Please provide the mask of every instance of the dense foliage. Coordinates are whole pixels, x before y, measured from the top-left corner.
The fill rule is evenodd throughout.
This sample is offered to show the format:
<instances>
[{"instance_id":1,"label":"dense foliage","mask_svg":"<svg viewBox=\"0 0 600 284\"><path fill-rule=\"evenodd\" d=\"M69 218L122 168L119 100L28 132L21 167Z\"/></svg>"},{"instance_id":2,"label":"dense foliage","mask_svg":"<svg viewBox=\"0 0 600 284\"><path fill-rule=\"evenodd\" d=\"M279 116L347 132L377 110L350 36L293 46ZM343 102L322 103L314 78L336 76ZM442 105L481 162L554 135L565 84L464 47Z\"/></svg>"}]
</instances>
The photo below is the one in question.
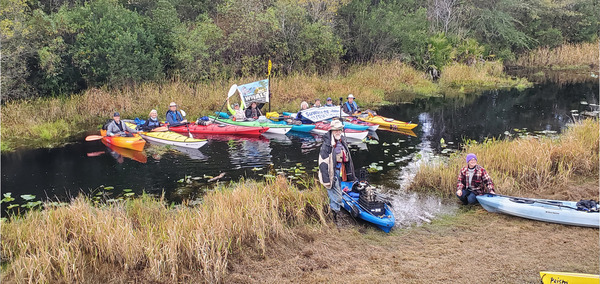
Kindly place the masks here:
<instances>
[{"instance_id":1,"label":"dense foliage","mask_svg":"<svg viewBox=\"0 0 600 284\"><path fill-rule=\"evenodd\" d=\"M452 62L472 64L478 61L498 58L512 61L517 53L542 46L552 47L565 43L591 42L597 39L600 14L597 0L563 0L555 1L533 0L430 0L426 1L404 0L369 1L365 0L216 0L130 0L1 0L0 21L2 52L2 101L18 98L67 94L102 85L119 86L162 79L178 78L194 82L243 76L264 76L267 60L273 60L275 74L288 74L296 72L321 73L339 69L346 63L359 63L382 59L399 59L420 69L440 70Z\"/></svg>"}]
</instances>

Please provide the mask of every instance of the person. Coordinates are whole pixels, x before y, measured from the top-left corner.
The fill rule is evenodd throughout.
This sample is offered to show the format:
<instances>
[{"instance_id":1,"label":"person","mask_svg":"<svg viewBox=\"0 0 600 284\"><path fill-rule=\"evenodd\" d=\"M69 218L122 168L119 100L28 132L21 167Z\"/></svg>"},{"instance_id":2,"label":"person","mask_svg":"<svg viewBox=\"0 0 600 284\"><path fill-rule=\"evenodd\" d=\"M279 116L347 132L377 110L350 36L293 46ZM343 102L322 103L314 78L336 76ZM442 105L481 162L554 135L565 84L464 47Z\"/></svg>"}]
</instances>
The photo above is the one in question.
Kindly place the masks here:
<instances>
[{"instance_id":1,"label":"person","mask_svg":"<svg viewBox=\"0 0 600 284\"><path fill-rule=\"evenodd\" d=\"M485 169L477 164L477 158L475 154L469 153L466 158L467 166L464 167L459 171L456 195L464 205L470 204L474 204L478 202L476 196L479 195L483 195L486 191L495 195L494 185L491 178Z\"/></svg>"},{"instance_id":2,"label":"person","mask_svg":"<svg viewBox=\"0 0 600 284\"><path fill-rule=\"evenodd\" d=\"M166 120L170 127L171 126L177 126L185 124L189 123L188 122L184 115L181 114L183 113L177 110L177 105L175 102L171 102L169 106L169 110L166 113Z\"/></svg>"},{"instance_id":3,"label":"person","mask_svg":"<svg viewBox=\"0 0 600 284\"><path fill-rule=\"evenodd\" d=\"M258 109L257 104L256 102L252 102L250 108L246 109L245 112L245 117L247 118L251 118L255 120L259 118L259 117L263 115L259 108Z\"/></svg>"},{"instance_id":4,"label":"person","mask_svg":"<svg viewBox=\"0 0 600 284\"><path fill-rule=\"evenodd\" d=\"M354 98L353 94L349 94L347 98L348 100L343 106L343 111L346 113L351 115L356 113L359 111L359 107L358 106L354 100Z\"/></svg>"},{"instance_id":5,"label":"person","mask_svg":"<svg viewBox=\"0 0 600 284\"><path fill-rule=\"evenodd\" d=\"M313 107L320 107L322 106L320 100L321 99L316 99L314 105L313 103Z\"/></svg>"},{"instance_id":6,"label":"person","mask_svg":"<svg viewBox=\"0 0 600 284\"><path fill-rule=\"evenodd\" d=\"M300 106L300 110L298 111L295 119L303 124L312 124L313 122L302 115L302 111L308 109L309 107L308 103L305 101L303 101Z\"/></svg>"},{"instance_id":7,"label":"person","mask_svg":"<svg viewBox=\"0 0 600 284\"><path fill-rule=\"evenodd\" d=\"M113 115L113 121L110 122L107 127L107 136L114 136L133 137L132 133L137 133L137 131L133 129L132 129L125 124L120 121L120 115L117 111Z\"/></svg>"},{"instance_id":8,"label":"person","mask_svg":"<svg viewBox=\"0 0 600 284\"><path fill-rule=\"evenodd\" d=\"M331 107L335 106L332 101L332 98L330 97L328 97L326 101L326 102L325 106L327 107Z\"/></svg>"},{"instance_id":9,"label":"person","mask_svg":"<svg viewBox=\"0 0 600 284\"><path fill-rule=\"evenodd\" d=\"M237 103L232 104L234 105L230 105L229 100L228 98L227 101L227 105L228 111L232 114L233 118L233 120L238 121L242 121L246 120L246 118L244 110L243 101L242 102L242 106L241 106Z\"/></svg>"},{"instance_id":10,"label":"person","mask_svg":"<svg viewBox=\"0 0 600 284\"><path fill-rule=\"evenodd\" d=\"M341 121L336 119L331 122L331 127L329 131L323 135L318 161L319 165L319 172L318 174L320 183L327 189L328 195L330 202L330 207L333 212L336 223L338 214L342 205L342 196L341 181L352 181L357 179L354 173L354 168L348 145L342 133L343 125Z\"/></svg>"},{"instance_id":11,"label":"person","mask_svg":"<svg viewBox=\"0 0 600 284\"><path fill-rule=\"evenodd\" d=\"M158 120L157 115L158 117L157 110L153 109L149 114L149 118L145 121L145 123L139 126L139 129L143 131L151 131L156 128L162 126L162 123Z\"/></svg>"}]
</instances>

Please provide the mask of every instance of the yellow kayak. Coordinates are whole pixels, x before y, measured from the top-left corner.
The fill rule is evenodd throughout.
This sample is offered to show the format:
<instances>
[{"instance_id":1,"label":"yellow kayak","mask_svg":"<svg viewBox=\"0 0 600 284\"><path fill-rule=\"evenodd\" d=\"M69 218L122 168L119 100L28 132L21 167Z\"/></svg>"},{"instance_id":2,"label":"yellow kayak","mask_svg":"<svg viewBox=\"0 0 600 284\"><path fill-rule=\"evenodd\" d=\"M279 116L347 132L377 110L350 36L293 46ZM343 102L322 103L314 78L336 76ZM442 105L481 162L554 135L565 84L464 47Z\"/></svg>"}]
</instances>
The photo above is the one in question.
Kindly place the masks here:
<instances>
[{"instance_id":1,"label":"yellow kayak","mask_svg":"<svg viewBox=\"0 0 600 284\"><path fill-rule=\"evenodd\" d=\"M364 114L366 115L361 115L357 116L358 119L367 122L376 124L392 129L392 130L407 129L409 130L414 128L418 125L416 124L410 123L380 116L378 115L374 116L368 115Z\"/></svg>"},{"instance_id":2,"label":"yellow kayak","mask_svg":"<svg viewBox=\"0 0 600 284\"><path fill-rule=\"evenodd\" d=\"M149 141L158 143L165 144L182 147L198 149L205 145L208 141L205 139L199 139L191 138L187 136L174 132L168 131L163 132L139 132L140 135L145 139ZM135 124L127 123L128 126L135 129Z\"/></svg>"},{"instance_id":3,"label":"yellow kayak","mask_svg":"<svg viewBox=\"0 0 600 284\"><path fill-rule=\"evenodd\" d=\"M575 273L561 272L555 272L541 271L540 275L542 279L542 283L546 284L553 283L563 283L592 284L596 284L600 283L600 275L588 274Z\"/></svg>"}]
</instances>

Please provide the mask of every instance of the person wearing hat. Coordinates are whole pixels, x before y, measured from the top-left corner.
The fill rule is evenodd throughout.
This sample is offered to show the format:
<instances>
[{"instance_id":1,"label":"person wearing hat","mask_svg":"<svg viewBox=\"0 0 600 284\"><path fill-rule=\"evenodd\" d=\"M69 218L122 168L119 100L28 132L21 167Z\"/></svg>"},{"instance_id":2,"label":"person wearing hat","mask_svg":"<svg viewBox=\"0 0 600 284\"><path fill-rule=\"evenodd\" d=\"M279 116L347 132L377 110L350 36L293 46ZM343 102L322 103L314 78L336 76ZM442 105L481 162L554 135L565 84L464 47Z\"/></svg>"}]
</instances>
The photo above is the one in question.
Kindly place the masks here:
<instances>
[{"instance_id":1,"label":"person wearing hat","mask_svg":"<svg viewBox=\"0 0 600 284\"><path fill-rule=\"evenodd\" d=\"M495 194L494 185L491 178L485 169L477 164L477 158L475 154L469 153L466 158L467 165L460 170L458 177L458 181L456 195L464 205L477 203L476 196L485 194L485 192Z\"/></svg>"},{"instance_id":2,"label":"person wearing hat","mask_svg":"<svg viewBox=\"0 0 600 284\"><path fill-rule=\"evenodd\" d=\"M137 131L128 127L126 124L121 122L120 119L120 115L117 111L113 115L113 121L110 122L107 127L107 136L114 136L133 137L132 133L137 133Z\"/></svg>"},{"instance_id":3,"label":"person wearing hat","mask_svg":"<svg viewBox=\"0 0 600 284\"><path fill-rule=\"evenodd\" d=\"M358 112L359 112L359 108L357 104L354 100L354 98L353 94L349 94L347 98L348 100L343 106L343 111L348 114L352 115Z\"/></svg>"},{"instance_id":4,"label":"person wearing hat","mask_svg":"<svg viewBox=\"0 0 600 284\"><path fill-rule=\"evenodd\" d=\"M259 117L263 115L261 111L258 107L256 102L252 102L250 106L250 107L245 110L245 114L246 118L250 119L251 118L255 120L259 118Z\"/></svg>"},{"instance_id":5,"label":"person wearing hat","mask_svg":"<svg viewBox=\"0 0 600 284\"><path fill-rule=\"evenodd\" d=\"M146 122L138 127L138 128L143 131L151 131L156 128L162 126L162 124L158 119L158 117L157 110L153 109L149 114L149 118L145 121Z\"/></svg>"},{"instance_id":6,"label":"person wearing hat","mask_svg":"<svg viewBox=\"0 0 600 284\"><path fill-rule=\"evenodd\" d=\"M330 97L328 97L326 101L326 102L325 106L327 107L331 107L336 106L333 103L332 98Z\"/></svg>"},{"instance_id":7,"label":"person wearing hat","mask_svg":"<svg viewBox=\"0 0 600 284\"><path fill-rule=\"evenodd\" d=\"M230 105L229 98L227 100L227 105L228 111L232 114L233 118L233 120L238 121L242 121L246 120L246 116L245 115L243 101L242 102L242 106L241 106L237 103Z\"/></svg>"},{"instance_id":8,"label":"person wearing hat","mask_svg":"<svg viewBox=\"0 0 600 284\"><path fill-rule=\"evenodd\" d=\"M319 182L327 189L330 202L330 207L333 212L336 223L338 214L342 205L342 200L341 181L352 181L356 179L354 172L354 168L347 142L342 134L343 126L342 122L335 118L331 123L331 127L329 131L323 135L318 161L319 173Z\"/></svg>"},{"instance_id":9,"label":"person wearing hat","mask_svg":"<svg viewBox=\"0 0 600 284\"><path fill-rule=\"evenodd\" d=\"M315 98L315 104L314 102L313 107L320 107L322 106L320 101L321 100L317 98L316 100Z\"/></svg>"},{"instance_id":10,"label":"person wearing hat","mask_svg":"<svg viewBox=\"0 0 600 284\"><path fill-rule=\"evenodd\" d=\"M171 102L169 106L169 110L166 113L166 120L170 127L171 126L177 126L185 124L189 123L188 122L185 118L185 114L184 116L181 111L177 110L177 105L175 102Z\"/></svg>"}]
</instances>

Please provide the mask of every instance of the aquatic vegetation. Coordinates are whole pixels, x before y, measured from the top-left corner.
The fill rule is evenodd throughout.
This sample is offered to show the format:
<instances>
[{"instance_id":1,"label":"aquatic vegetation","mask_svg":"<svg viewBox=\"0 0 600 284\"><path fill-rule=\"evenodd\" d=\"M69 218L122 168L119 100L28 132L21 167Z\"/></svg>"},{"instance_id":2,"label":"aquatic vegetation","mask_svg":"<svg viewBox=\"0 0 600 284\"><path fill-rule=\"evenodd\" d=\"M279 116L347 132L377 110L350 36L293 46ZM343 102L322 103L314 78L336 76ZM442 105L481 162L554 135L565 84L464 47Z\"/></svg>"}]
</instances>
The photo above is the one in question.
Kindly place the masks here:
<instances>
[{"instance_id":1,"label":"aquatic vegetation","mask_svg":"<svg viewBox=\"0 0 600 284\"><path fill-rule=\"evenodd\" d=\"M590 65L599 66L598 50L599 42L586 43L579 43L575 44L567 43L555 48L540 47L525 54L518 57L515 63L519 66L528 67L535 67L546 68L550 67L554 69L567 69L576 67L589 69Z\"/></svg>"}]
</instances>

